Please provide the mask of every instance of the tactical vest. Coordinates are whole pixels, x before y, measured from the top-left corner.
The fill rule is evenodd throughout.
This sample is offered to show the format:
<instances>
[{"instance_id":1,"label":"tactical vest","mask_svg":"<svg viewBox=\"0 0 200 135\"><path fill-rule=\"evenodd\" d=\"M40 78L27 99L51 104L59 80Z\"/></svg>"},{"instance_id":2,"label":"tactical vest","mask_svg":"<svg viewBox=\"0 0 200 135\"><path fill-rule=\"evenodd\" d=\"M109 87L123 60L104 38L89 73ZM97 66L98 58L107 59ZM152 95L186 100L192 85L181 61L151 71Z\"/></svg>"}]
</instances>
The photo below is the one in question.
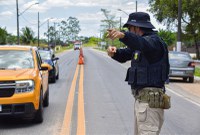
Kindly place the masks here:
<instances>
[{"instance_id":1,"label":"tactical vest","mask_svg":"<svg viewBox=\"0 0 200 135\"><path fill-rule=\"evenodd\" d=\"M131 85L132 89L133 89L136 87L141 86L145 87L147 86L151 87L156 86L159 84L163 84L164 86L164 82L168 79L169 69L169 67L168 52L166 44L158 37L158 42L159 40L162 45L164 50L163 56L158 62L151 64L148 61L143 53L143 52L135 50L132 55L131 67L128 69L126 77L126 81L128 81L128 84ZM154 44L151 38L152 37L147 36L145 37L144 37L150 44Z\"/></svg>"}]
</instances>

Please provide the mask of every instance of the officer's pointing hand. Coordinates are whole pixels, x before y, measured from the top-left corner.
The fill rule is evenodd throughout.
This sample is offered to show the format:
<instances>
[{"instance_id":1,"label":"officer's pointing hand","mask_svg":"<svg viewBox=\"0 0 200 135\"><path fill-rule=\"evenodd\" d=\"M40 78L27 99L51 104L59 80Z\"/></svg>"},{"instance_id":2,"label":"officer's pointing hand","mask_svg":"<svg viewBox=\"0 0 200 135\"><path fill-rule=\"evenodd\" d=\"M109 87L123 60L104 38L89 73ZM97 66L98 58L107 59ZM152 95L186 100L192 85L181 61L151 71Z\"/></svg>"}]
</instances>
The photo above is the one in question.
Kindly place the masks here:
<instances>
[{"instance_id":1,"label":"officer's pointing hand","mask_svg":"<svg viewBox=\"0 0 200 135\"><path fill-rule=\"evenodd\" d=\"M107 50L108 55L111 57L113 57L116 52L117 48L113 46L109 46Z\"/></svg>"},{"instance_id":2,"label":"officer's pointing hand","mask_svg":"<svg viewBox=\"0 0 200 135\"><path fill-rule=\"evenodd\" d=\"M107 30L108 32L107 37L113 40L119 38L123 38L125 36L124 33L114 29L109 29Z\"/></svg>"}]
</instances>

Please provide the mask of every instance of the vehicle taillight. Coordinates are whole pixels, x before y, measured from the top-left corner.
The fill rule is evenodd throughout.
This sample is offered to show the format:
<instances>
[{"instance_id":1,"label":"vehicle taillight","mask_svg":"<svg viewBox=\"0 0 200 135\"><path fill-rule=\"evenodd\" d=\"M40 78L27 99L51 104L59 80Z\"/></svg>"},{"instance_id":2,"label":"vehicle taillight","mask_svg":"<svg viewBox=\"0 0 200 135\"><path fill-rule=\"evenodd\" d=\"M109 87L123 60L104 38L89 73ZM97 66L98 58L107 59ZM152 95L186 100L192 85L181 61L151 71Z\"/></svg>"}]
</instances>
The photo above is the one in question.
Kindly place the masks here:
<instances>
[{"instance_id":1,"label":"vehicle taillight","mask_svg":"<svg viewBox=\"0 0 200 135\"><path fill-rule=\"evenodd\" d=\"M193 62L191 62L187 65L190 67L195 67L195 63Z\"/></svg>"}]
</instances>

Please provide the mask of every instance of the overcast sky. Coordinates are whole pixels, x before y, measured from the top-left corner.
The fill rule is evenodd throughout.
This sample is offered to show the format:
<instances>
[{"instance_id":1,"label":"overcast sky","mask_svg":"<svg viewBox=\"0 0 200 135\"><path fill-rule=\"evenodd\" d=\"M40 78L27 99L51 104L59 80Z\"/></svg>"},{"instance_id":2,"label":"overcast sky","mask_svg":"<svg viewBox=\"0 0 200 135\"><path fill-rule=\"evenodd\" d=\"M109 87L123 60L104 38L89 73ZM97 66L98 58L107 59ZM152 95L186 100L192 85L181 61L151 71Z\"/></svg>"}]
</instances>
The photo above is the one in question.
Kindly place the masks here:
<instances>
[{"instance_id":1,"label":"overcast sky","mask_svg":"<svg viewBox=\"0 0 200 135\"><path fill-rule=\"evenodd\" d=\"M19 9L19 14L26 10L23 14L19 16L19 25L20 29L23 27L27 26L33 29L36 37L37 35L37 17L39 11L40 15L40 24L44 24L40 28L40 33L41 37L45 37L43 33L47 31L47 18L53 18L50 22L50 26L54 25L54 22L58 22L61 20L65 20L70 17L76 17L80 22L81 31L79 36L94 36L99 37L100 33L100 25L103 24L99 21L105 19L104 15L101 11L101 8L109 10L118 18L122 17L122 25L126 22L128 17L124 12L116 10L120 9L128 13L135 12L135 0L18 0L19 4L18 3ZM16 0L0 0L0 27L6 27L6 30L10 33L17 35ZM138 11L147 12L148 7L148 0L138 0ZM152 14L150 14L152 23L158 31L159 28L166 28L160 24L154 19ZM31 8L27 10L26 9L37 2L40 4L38 5L31 6Z\"/></svg>"}]
</instances>

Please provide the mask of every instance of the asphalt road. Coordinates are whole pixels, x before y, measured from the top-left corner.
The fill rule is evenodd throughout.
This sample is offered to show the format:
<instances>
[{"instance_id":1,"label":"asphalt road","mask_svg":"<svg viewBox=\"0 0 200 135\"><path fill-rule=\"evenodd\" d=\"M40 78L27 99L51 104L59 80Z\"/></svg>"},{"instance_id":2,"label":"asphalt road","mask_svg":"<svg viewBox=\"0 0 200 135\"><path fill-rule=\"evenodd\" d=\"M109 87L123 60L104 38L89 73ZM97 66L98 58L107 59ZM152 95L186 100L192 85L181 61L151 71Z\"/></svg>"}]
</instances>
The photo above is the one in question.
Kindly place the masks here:
<instances>
[{"instance_id":1,"label":"asphalt road","mask_svg":"<svg viewBox=\"0 0 200 135\"><path fill-rule=\"evenodd\" d=\"M68 51L59 55L60 59L59 61L60 69L60 79L54 84L50 84L50 106L44 109L44 122L41 124L33 124L30 122L25 120L9 118L4 119L0 119L0 135L62 135L60 134L82 135L133 135L134 131L133 127L134 123L133 112L134 99L131 94L129 86L124 81L128 64L120 64L110 58L104 53L90 49L83 49L84 58L85 64L82 66L77 65L78 59L79 51ZM172 108L165 111L165 121L162 130L161 135L200 135L200 104L192 100L190 100L177 92L174 84L169 84L167 92L171 96L172 102Z\"/></svg>"}]
</instances>

